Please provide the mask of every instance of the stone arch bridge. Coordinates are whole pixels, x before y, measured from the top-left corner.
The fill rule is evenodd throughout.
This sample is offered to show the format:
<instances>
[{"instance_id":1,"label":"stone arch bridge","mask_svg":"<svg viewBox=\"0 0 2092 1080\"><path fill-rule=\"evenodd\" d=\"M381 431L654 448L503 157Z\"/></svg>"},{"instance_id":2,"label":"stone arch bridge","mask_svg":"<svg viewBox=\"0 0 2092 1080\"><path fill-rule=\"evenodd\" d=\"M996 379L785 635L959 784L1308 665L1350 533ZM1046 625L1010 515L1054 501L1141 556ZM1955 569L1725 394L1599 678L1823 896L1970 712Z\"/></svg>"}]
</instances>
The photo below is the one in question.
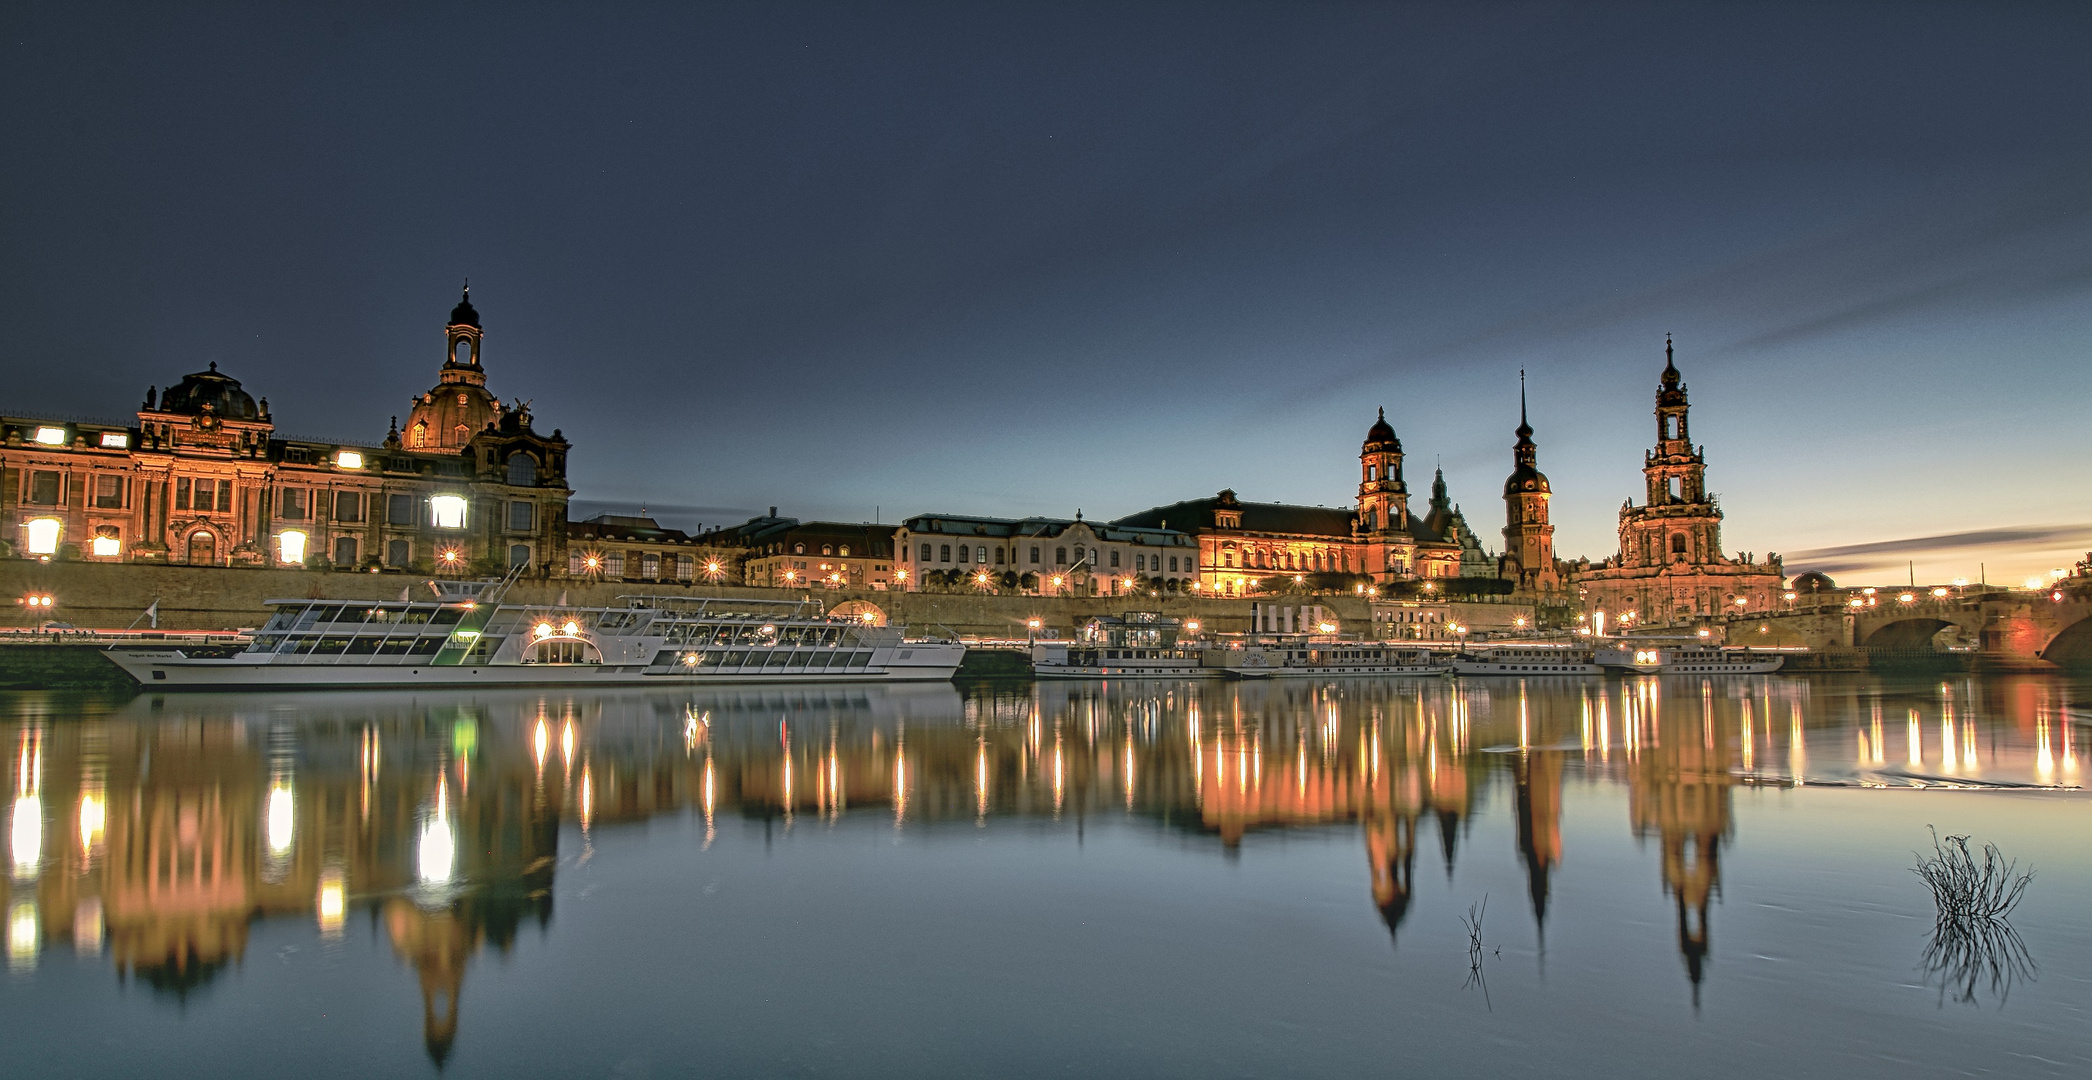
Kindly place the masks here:
<instances>
[{"instance_id":1,"label":"stone arch bridge","mask_svg":"<svg viewBox=\"0 0 2092 1080\"><path fill-rule=\"evenodd\" d=\"M2001 592L1934 599L1921 589L1912 603L1901 602L1899 590L1882 590L1874 606L1858 608L1823 606L1732 618L1730 641L1749 644L1751 624L1766 628L1767 636L1780 643L1806 645L1812 648L1859 648L1878 655L1909 655L1932 651L1972 649L1986 665L2092 667L2092 592L2063 593L2060 600L2049 593Z\"/></svg>"}]
</instances>

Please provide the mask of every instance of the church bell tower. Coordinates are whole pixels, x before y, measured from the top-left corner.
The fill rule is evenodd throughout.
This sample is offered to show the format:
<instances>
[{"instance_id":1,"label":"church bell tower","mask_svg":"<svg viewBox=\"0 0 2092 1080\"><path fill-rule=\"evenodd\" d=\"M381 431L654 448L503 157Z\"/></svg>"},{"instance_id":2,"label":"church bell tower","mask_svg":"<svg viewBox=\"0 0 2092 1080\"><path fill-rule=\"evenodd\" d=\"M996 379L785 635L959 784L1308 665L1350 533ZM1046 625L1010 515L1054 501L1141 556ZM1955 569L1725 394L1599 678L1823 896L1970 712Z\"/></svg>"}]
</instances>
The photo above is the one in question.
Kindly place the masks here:
<instances>
[{"instance_id":1,"label":"church bell tower","mask_svg":"<svg viewBox=\"0 0 2092 1080\"><path fill-rule=\"evenodd\" d=\"M1521 370L1521 419L1514 448L1514 470L1506 482L1504 492L1506 506L1505 553L1500 564L1500 576L1524 592L1556 592L1561 586L1555 563L1549 508L1551 489L1548 479L1537 468L1537 449L1527 417L1524 374Z\"/></svg>"}]
</instances>

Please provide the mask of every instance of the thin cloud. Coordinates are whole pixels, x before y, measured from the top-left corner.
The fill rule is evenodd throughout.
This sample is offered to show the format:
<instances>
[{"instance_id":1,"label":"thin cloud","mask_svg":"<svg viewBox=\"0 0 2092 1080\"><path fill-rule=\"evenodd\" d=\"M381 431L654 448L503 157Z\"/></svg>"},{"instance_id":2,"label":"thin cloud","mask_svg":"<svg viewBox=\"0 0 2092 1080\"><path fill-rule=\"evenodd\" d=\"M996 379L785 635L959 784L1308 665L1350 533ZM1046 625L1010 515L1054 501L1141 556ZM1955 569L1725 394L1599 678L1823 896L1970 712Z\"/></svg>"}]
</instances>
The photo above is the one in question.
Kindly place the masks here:
<instances>
[{"instance_id":1,"label":"thin cloud","mask_svg":"<svg viewBox=\"0 0 2092 1080\"><path fill-rule=\"evenodd\" d=\"M2055 548L2063 543L2092 542L2092 523L2059 526L1989 529L1811 549L1788 553L1784 558L1785 565L1796 570L1815 570L1829 573L1877 568L1895 561L1889 557L1907 558L1939 552L1984 548L2001 548L2018 551Z\"/></svg>"}]
</instances>

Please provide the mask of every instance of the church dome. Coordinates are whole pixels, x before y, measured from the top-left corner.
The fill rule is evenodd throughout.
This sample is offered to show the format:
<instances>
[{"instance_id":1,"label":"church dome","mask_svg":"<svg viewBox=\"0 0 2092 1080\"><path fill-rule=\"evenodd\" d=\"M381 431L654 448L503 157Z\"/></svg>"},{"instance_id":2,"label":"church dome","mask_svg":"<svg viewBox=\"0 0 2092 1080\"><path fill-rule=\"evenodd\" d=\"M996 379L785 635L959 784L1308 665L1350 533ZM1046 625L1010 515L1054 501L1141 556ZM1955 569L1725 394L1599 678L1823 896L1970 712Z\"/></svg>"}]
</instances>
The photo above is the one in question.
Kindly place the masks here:
<instances>
[{"instance_id":1,"label":"church dome","mask_svg":"<svg viewBox=\"0 0 2092 1080\"><path fill-rule=\"evenodd\" d=\"M1820 572L1809 571L1792 578L1789 588L1798 593L1831 593L1837 588L1834 581L1827 575Z\"/></svg>"},{"instance_id":2,"label":"church dome","mask_svg":"<svg viewBox=\"0 0 2092 1080\"><path fill-rule=\"evenodd\" d=\"M1552 493L1548 478L1531 465L1519 465L1506 481L1504 493L1507 497L1518 494L1531 493Z\"/></svg>"},{"instance_id":3,"label":"church dome","mask_svg":"<svg viewBox=\"0 0 2092 1080\"><path fill-rule=\"evenodd\" d=\"M1376 421L1369 430L1363 444L1364 449L1369 451L1379 446L1393 446L1399 449L1399 441L1394 430L1385 419L1384 410L1382 408Z\"/></svg>"},{"instance_id":4,"label":"church dome","mask_svg":"<svg viewBox=\"0 0 2092 1080\"><path fill-rule=\"evenodd\" d=\"M250 421L259 419L260 411L254 398L242 390L239 381L218 372L214 361L208 371L189 374L177 385L166 389L159 403L159 411L187 415L201 415L209 405L211 412L221 419Z\"/></svg>"}]
</instances>

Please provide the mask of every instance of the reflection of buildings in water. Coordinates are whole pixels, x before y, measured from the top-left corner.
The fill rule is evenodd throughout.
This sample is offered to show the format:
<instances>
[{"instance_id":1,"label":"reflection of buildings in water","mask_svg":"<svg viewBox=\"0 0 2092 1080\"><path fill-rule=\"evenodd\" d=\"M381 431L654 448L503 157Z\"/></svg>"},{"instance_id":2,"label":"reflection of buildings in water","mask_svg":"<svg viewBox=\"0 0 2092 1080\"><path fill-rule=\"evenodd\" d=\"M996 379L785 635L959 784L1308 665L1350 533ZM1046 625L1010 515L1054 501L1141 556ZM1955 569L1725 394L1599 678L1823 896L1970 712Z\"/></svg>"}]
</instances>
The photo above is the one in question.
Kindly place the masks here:
<instances>
[{"instance_id":1,"label":"reflection of buildings in water","mask_svg":"<svg viewBox=\"0 0 2092 1080\"><path fill-rule=\"evenodd\" d=\"M1637 680L1602 685L1428 680L1114 685L1054 684L962 696L949 687L728 688L684 695L344 694L302 699L293 725L275 701L240 695L147 697L87 719L38 714L30 700L0 730L9 753L11 872L1 884L13 965L34 965L39 949L67 941L84 954L107 948L117 969L165 992L189 993L241 958L252 918L307 914L334 937L357 907L371 912L421 983L429 1053L440 1062L450 1053L467 966L481 948L508 949L527 922L548 926L561 820L596 829L684 812L712 822L731 812L797 829L869 810L903 828L970 827L985 816L1131 816L1213 838L1232 853L1251 832L1358 823L1365 846L1372 903L1393 934L1411 913L1420 826L1436 817L1449 878L1462 830L1499 775L1511 785L1516 841L1537 921L1544 930L1553 872L1563 859L1563 781L1569 762L1628 783L1633 829L1660 838L1663 888L1677 905L1679 946L1698 994L1735 773L1785 774L1809 755L1901 736L1901 698L1884 737L1872 730L1871 706L1912 693L1927 769L1951 743L1959 768L2076 772L2075 739L2053 683L2004 681L1894 686L1859 680L1814 690L1802 680Z\"/></svg>"},{"instance_id":2,"label":"reflection of buildings in water","mask_svg":"<svg viewBox=\"0 0 2092 1080\"><path fill-rule=\"evenodd\" d=\"M1660 839L1662 876L1665 892L1676 900L1678 938L1697 1008L1710 942L1708 919L1712 897L1719 891L1719 849L1731 830L1731 790L1736 782L1731 732L1738 728L1718 713L1712 682L1702 682L1690 697L1676 697L1687 689L1674 680L1660 689L1669 692L1653 703L1647 717L1651 727L1629 776L1631 818L1637 837L1655 832Z\"/></svg>"}]
</instances>

